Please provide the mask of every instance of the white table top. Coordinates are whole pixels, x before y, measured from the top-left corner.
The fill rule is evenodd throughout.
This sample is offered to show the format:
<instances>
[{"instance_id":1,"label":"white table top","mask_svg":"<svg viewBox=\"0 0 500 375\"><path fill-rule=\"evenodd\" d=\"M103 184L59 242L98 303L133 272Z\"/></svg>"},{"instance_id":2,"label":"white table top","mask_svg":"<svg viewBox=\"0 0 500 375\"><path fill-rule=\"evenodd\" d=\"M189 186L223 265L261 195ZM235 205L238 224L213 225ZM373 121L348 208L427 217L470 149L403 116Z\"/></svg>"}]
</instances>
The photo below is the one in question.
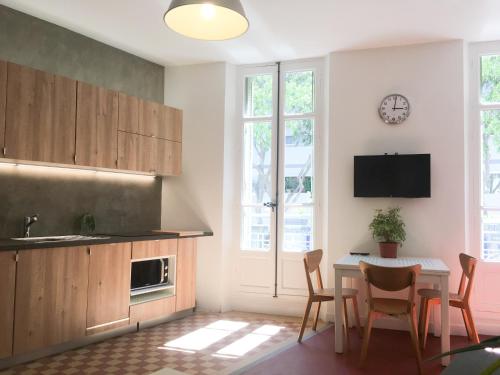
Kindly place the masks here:
<instances>
[{"instance_id":1,"label":"white table top","mask_svg":"<svg viewBox=\"0 0 500 375\"><path fill-rule=\"evenodd\" d=\"M362 261L375 265L389 267L404 267L419 264L422 266L421 274L432 274L449 275L450 271L448 267L441 259L437 258L408 257L388 258L384 258L376 256L346 255L334 263L334 269L359 269L359 262Z\"/></svg>"}]
</instances>

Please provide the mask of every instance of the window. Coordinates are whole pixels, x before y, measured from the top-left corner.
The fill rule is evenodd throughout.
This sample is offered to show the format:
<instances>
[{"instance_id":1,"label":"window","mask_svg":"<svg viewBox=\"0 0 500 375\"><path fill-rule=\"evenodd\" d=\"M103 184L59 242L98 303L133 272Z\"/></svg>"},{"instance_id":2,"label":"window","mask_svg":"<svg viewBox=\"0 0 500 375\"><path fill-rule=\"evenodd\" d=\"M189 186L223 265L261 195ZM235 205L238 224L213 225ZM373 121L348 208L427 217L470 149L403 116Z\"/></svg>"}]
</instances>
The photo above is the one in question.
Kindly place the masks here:
<instances>
[{"instance_id":1,"label":"window","mask_svg":"<svg viewBox=\"0 0 500 375\"><path fill-rule=\"evenodd\" d=\"M479 115L481 132L480 140L481 149L481 258L487 261L500 261L500 52L496 54L480 55Z\"/></svg>"}]
</instances>

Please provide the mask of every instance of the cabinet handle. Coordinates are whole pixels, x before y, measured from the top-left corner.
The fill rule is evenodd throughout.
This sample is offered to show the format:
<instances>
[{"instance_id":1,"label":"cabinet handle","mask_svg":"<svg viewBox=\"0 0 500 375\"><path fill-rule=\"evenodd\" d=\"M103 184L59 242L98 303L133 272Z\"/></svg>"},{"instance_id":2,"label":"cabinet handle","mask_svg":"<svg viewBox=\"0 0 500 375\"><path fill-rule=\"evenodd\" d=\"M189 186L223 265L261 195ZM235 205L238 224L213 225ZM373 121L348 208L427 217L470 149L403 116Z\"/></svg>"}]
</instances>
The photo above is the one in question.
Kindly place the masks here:
<instances>
[{"instance_id":1,"label":"cabinet handle","mask_svg":"<svg viewBox=\"0 0 500 375\"><path fill-rule=\"evenodd\" d=\"M3 147L3 155L6 156L7 154L7 147Z\"/></svg>"}]
</instances>

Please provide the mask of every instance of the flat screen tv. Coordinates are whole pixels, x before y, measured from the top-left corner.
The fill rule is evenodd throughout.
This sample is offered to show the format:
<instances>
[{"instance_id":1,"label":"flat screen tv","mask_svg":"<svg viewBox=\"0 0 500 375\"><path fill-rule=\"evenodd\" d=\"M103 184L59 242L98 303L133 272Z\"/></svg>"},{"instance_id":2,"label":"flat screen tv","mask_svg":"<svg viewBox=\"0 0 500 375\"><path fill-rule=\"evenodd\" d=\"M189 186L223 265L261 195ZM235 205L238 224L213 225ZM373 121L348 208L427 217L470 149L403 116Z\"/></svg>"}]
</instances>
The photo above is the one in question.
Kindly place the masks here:
<instances>
[{"instance_id":1,"label":"flat screen tv","mask_svg":"<svg viewBox=\"0 0 500 375\"><path fill-rule=\"evenodd\" d=\"M354 197L399 197L412 198L431 197L431 185L430 168L431 154L412 154L404 155L397 154L391 155L354 156Z\"/></svg>"}]
</instances>

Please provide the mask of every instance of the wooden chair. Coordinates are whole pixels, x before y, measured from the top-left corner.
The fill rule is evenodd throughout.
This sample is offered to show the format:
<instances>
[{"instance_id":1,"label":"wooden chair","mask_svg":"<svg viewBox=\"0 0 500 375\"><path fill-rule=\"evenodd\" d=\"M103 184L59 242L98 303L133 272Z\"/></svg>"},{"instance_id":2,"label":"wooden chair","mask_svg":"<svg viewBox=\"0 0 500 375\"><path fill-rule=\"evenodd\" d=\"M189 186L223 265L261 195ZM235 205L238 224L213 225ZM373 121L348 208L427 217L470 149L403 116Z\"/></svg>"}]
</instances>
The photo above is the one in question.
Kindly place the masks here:
<instances>
[{"instance_id":1,"label":"wooden chair","mask_svg":"<svg viewBox=\"0 0 500 375\"><path fill-rule=\"evenodd\" d=\"M477 263L477 259L461 252L459 258L462 269L462 275L460 281L458 293L449 293L449 302L450 306L460 308L469 339L475 343L479 343L479 339L472 316L469 302ZM430 311L431 306L441 303L439 290L431 289L419 289L418 294L421 298L419 325L419 330L421 349L424 350L426 345Z\"/></svg>"},{"instance_id":2,"label":"wooden chair","mask_svg":"<svg viewBox=\"0 0 500 375\"><path fill-rule=\"evenodd\" d=\"M306 276L308 286L309 296L304 315L302 324L298 338L298 342L301 342L308 319L312 304L316 302L318 303L312 330L316 331L319 314L322 302L330 301L334 300L334 289L324 289L320 269L320 263L323 255L323 251L319 249L305 253L303 260ZM342 294L344 305L345 334L346 338L347 346L349 346L348 325L347 300L350 299L353 304L354 313L359 334L361 335L362 331L361 329L357 301L358 290L354 289L344 288L342 290ZM310 274L316 271L317 281L318 288L314 289Z\"/></svg>"},{"instance_id":3,"label":"wooden chair","mask_svg":"<svg viewBox=\"0 0 500 375\"><path fill-rule=\"evenodd\" d=\"M366 361L368 346L373 322L377 317L388 315L400 318L406 317L410 327L410 333L417 360L418 372L422 373L422 365L418 339L415 302L415 284L416 278L421 269L420 265L393 268L391 267L383 267L369 264L362 261L359 263L365 279L367 290L367 300L369 308L368 316L364 334L361 355L361 366ZM376 298L372 296L371 285L381 290L394 292L409 288L408 299Z\"/></svg>"}]
</instances>

